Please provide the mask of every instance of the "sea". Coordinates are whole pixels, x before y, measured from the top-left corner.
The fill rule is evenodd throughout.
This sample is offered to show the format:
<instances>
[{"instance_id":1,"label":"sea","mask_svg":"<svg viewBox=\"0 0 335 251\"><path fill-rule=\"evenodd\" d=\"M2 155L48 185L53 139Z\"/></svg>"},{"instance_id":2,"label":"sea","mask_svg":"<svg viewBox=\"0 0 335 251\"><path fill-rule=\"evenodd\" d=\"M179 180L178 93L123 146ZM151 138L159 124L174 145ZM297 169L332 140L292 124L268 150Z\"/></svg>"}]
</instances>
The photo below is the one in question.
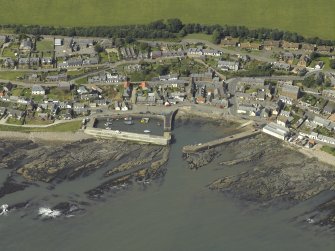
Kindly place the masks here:
<instances>
[{"instance_id":1,"label":"sea","mask_svg":"<svg viewBox=\"0 0 335 251\"><path fill-rule=\"evenodd\" d=\"M171 147L170 158L167 164L167 171L164 177L148 184L134 184L117 192L107 192L101 200L90 200L84 192L104 182L103 173L108 169L108 164L89 176L81 177L72 181L65 181L54 184L37 183L22 191L7 195L0 199L0 204L12 204L29 200L29 207L9 212L8 216L0 216L0 251L47 251L71 250L90 251L94 250L131 251L221 251L225 250L242 251L246 250L283 251L287 250L318 251L335 251L335 240L331 232L308 222L299 216L319 205L334 194L326 192L312 199L296 204L280 204L264 207L258 203L246 202L220 192L208 190L208 185L215 179L241 172L245 166L238 166L234 168L219 168L213 163L196 170L189 169L182 157L181 149L185 145L203 142L227 135L229 126L186 120L177 120L173 132L175 140ZM71 217L61 217L46 220L38 217L39 207L52 207L63 201L76 201L85 202L85 212ZM0 170L0 182L4 181L8 174L9 170ZM227 148L221 153L231 160L233 152Z\"/></svg>"}]
</instances>

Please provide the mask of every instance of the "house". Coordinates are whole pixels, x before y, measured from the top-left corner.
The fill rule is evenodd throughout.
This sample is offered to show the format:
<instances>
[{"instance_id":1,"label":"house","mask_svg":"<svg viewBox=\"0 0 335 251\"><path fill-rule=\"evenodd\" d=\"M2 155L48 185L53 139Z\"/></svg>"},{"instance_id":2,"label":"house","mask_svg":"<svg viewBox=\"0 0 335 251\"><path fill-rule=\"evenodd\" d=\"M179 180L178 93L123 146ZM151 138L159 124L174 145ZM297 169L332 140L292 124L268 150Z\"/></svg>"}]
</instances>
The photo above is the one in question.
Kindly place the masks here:
<instances>
[{"instance_id":1,"label":"house","mask_svg":"<svg viewBox=\"0 0 335 251\"><path fill-rule=\"evenodd\" d=\"M29 58L19 58L18 63L20 67L24 68L28 68L30 64L30 62Z\"/></svg>"},{"instance_id":2,"label":"house","mask_svg":"<svg viewBox=\"0 0 335 251\"><path fill-rule=\"evenodd\" d=\"M89 93L89 92L86 88L86 87L82 85L77 89L77 93L80 94L80 95Z\"/></svg>"},{"instance_id":3,"label":"house","mask_svg":"<svg viewBox=\"0 0 335 251\"><path fill-rule=\"evenodd\" d=\"M9 82L7 83L3 86L3 90L6 92L9 92L16 86Z\"/></svg>"},{"instance_id":4,"label":"house","mask_svg":"<svg viewBox=\"0 0 335 251\"><path fill-rule=\"evenodd\" d=\"M8 108L7 111L8 116L11 117L15 118L19 120L25 115L25 111L18 110L16 109Z\"/></svg>"},{"instance_id":5,"label":"house","mask_svg":"<svg viewBox=\"0 0 335 251\"><path fill-rule=\"evenodd\" d=\"M279 96L279 100L285 104L290 105L294 104L293 103L293 99L289 97L285 96Z\"/></svg>"},{"instance_id":6,"label":"house","mask_svg":"<svg viewBox=\"0 0 335 251\"><path fill-rule=\"evenodd\" d=\"M325 112L323 113L330 115L334 113L335 111L335 103L330 101L331 102L328 102L326 106L325 106L323 111Z\"/></svg>"},{"instance_id":7,"label":"house","mask_svg":"<svg viewBox=\"0 0 335 251\"><path fill-rule=\"evenodd\" d=\"M242 49L257 50L261 50L262 48L262 44L255 42L242 42L244 43L240 43L239 46Z\"/></svg>"},{"instance_id":8,"label":"house","mask_svg":"<svg viewBox=\"0 0 335 251\"><path fill-rule=\"evenodd\" d=\"M45 95L45 90L42 86L38 85L33 85L32 88L32 95Z\"/></svg>"},{"instance_id":9,"label":"house","mask_svg":"<svg viewBox=\"0 0 335 251\"><path fill-rule=\"evenodd\" d=\"M5 107L0 107L0 116L2 116L6 114L7 108Z\"/></svg>"},{"instance_id":10,"label":"house","mask_svg":"<svg viewBox=\"0 0 335 251\"><path fill-rule=\"evenodd\" d=\"M289 52L286 52L282 53L280 57L281 57L281 60L287 63L292 64L294 59L295 59L295 55L293 53Z\"/></svg>"},{"instance_id":11,"label":"house","mask_svg":"<svg viewBox=\"0 0 335 251\"><path fill-rule=\"evenodd\" d=\"M200 81L204 81L211 82L213 78L213 73L211 72L207 72L205 73L192 73L190 76L191 80L195 82Z\"/></svg>"},{"instance_id":12,"label":"house","mask_svg":"<svg viewBox=\"0 0 335 251\"><path fill-rule=\"evenodd\" d=\"M51 82L66 81L67 79L67 75L66 73L63 73L55 75L50 75L46 76L46 81Z\"/></svg>"},{"instance_id":13,"label":"house","mask_svg":"<svg viewBox=\"0 0 335 251\"><path fill-rule=\"evenodd\" d=\"M274 49L275 48L279 48L281 44L281 42L280 41L272 40L265 40L263 43L263 47L264 49L269 51Z\"/></svg>"},{"instance_id":14,"label":"house","mask_svg":"<svg viewBox=\"0 0 335 251\"><path fill-rule=\"evenodd\" d=\"M289 118L291 116L291 112L289 111L282 110L280 114L282 116Z\"/></svg>"},{"instance_id":15,"label":"house","mask_svg":"<svg viewBox=\"0 0 335 251\"><path fill-rule=\"evenodd\" d=\"M331 46L317 46L316 50L321 53L329 53L333 51L331 50L333 50Z\"/></svg>"},{"instance_id":16,"label":"house","mask_svg":"<svg viewBox=\"0 0 335 251\"><path fill-rule=\"evenodd\" d=\"M218 60L218 68L219 68L224 71L230 71L228 70L237 71L239 70L239 64L238 62L228 61L224 61L220 60L219 62Z\"/></svg>"},{"instance_id":17,"label":"house","mask_svg":"<svg viewBox=\"0 0 335 251\"><path fill-rule=\"evenodd\" d=\"M297 100L299 98L300 94L300 88L297 86L290 85L288 84L284 84L282 87L281 95L284 96L288 97L294 100Z\"/></svg>"},{"instance_id":18,"label":"house","mask_svg":"<svg viewBox=\"0 0 335 251\"><path fill-rule=\"evenodd\" d=\"M215 99L215 98L211 100L211 105L222 108L228 108L230 104L229 99Z\"/></svg>"},{"instance_id":19,"label":"house","mask_svg":"<svg viewBox=\"0 0 335 251\"><path fill-rule=\"evenodd\" d=\"M83 109L86 107L84 103L76 102L74 103L73 104L73 109L74 111L78 110Z\"/></svg>"},{"instance_id":20,"label":"house","mask_svg":"<svg viewBox=\"0 0 335 251\"><path fill-rule=\"evenodd\" d=\"M73 44L74 42L76 43L82 48L92 47L94 44L94 40L92 39L83 38L79 38L74 40L73 39Z\"/></svg>"},{"instance_id":21,"label":"house","mask_svg":"<svg viewBox=\"0 0 335 251\"><path fill-rule=\"evenodd\" d=\"M58 105L61 109L71 109L72 107L72 103L70 102L59 102Z\"/></svg>"},{"instance_id":22,"label":"house","mask_svg":"<svg viewBox=\"0 0 335 251\"><path fill-rule=\"evenodd\" d=\"M236 47L238 45L239 41L239 39L238 38L226 37L223 40L222 38L220 45L224 47Z\"/></svg>"},{"instance_id":23,"label":"house","mask_svg":"<svg viewBox=\"0 0 335 251\"><path fill-rule=\"evenodd\" d=\"M204 49L197 47L199 48L189 48L187 54L189 56L200 56L204 55L203 50Z\"/></svg>"},{"instance_id":24,"label":"house","mask_svg":"<svg viewBox=\"0 0 335 251\"><path fill-rule=\"evenodd\" d=\"M59 38L55 38L54 41L54 46L62 46L63 44L63 39Z\"/></svg>"},{"instance_id":25,"label":"house","mask_svg":"<svg viewBox=\"0 0 335 251\"><path fill-rule=\"evenodd\" d=\"M79 67L83 65L83 60L80 58L71 58L66 61L62 61L64 62L58 64L58 67L61 68L75 67Z\"/></svg>"},{"instance_id":26,"label":"house","mask_svg":"<svg viewBox=\"0 0 335 251\"><path fill-rule=\"evenodd\" d=\"M31 74L29 74L28 77L28 81L31 82L39 82L41 79L40 75L39 75L35 73Z\"/></svg>"},{"instance_id":27,"label":"house","mask_svg":"<svg viewBox=\"0 0 335 251\"><path fill-rule=\"evenodd\" d=\"M53 63L53 58L49 57L45 57L41 58L41 63L43 66L52 67Z\"/></svg>"},{"instance_id":28,"label":"house","mask_svg":"<svg viewBox=\"0 0 335 251\"><path fill-rule=\"evenodd\" d=\"M236 99L244 100L248 101L254 99L254 97L251 93L237 92L235 94Z\"/></svg>"},{"instance_id":29,"label":"house","mask_svg":"<svg viewBox=\"0 0 335 251\"><path fill-rule=\"evenodd\" d=\"M305 43L304 43L300 46L302 47L300 48L306 52L310 52L308 53L313 52L316 50L316 45L309 44Z\"/></svg>"},{"instance_id":30,"label":"house","mask_svg":"<svg viewBox=\"0 0 335 251\"><path fill-rule=\"evenodd\" d=\"M11 58L5 58L3 61L3 63L4 67L9 68L11 68L15 66L15 63L13 59Z\"/></svg>"},{"instance_id":31,"label":"house","mask_svg":"<svg viewBox=\"0 0 335 251\"><path fill-rule=\"evenodd\" d=\"M278 124L272 122L270 123L264 127L263 127L262 131L265 133L280 139L283 140L287 139L288 138L290 134L290 130Z\"/></svg>"},{"instance_id":32,"label":"house","mask_svg":"<svg viewBox=\"0 0 335 251\"><path fill-rule=\"evenodd\" d=\"M82 66L83 62L84 61L80 58L71 58L67 60L68 67L77 67Z\"/></svg>"},{"instance_id":33,"label":"house","mask_svg":"<svg viewBox=\"0 0 335 251\"><path fill-rule=\"evenodd\" d=\"M40 66L40 58L38 57L31 57L29 60L30 67L31 66Z\"/></svg>"},{"instance_id":34,"label":"house","mask_svg":"<svg viewBox=\"0 0 335 251\"><path fill-rule=\"evenodd\" d=\"M82 64L85 65L95 65L99 63L99 58L95 57L91 58L90 58L83 60Z\"/></svg>"},{"instance_id":35,"label":"house","mask_svg":"<svg viewBox=\"0 0 335 251\"><path fill-rule=\"evenodd\" d=\"M326 129L330 130L334 130L335 126L335 122L334 124L332 121L325 119L321 117L315 116L312 122L314 124L317 126L325 127Z\"/></svg>"},{"instance_id":36,"label":"house","mask_svg":"<svg viewBox=\"0 0 335 251\"><path fill-rule=\"evenodd\" d=\"M320 142L332 145L335 145L335 138L331 137L329 137L313 132L312 132L309 137Z\"/></svg>"},{"instance_id":37,"label":"house","mask_svg":"<svg viewBox=\"0 0 335 251\"><path fill-rule=\"evenodd\" d=\"M162 52L160 51L154 51L150 52L150 55L151 59L156 59L162 57Z\"/></svg>"},{"instance_id":38,"label":"house","mask_svg":"<svg viewBox=\"0 0 335 251\"><path fill-rule=\"evenodd\" d=\"M59 82L57 87L62 90L66 91L70 91L71 89L72 84L69 82L59 81L61 82Z\"/></svg>"},{"instance_id":39,"label":"house","mask_svg":"<svg viewBox=\"0 0 335 251\"><path fill-rule=\"evenodd\" d=\"M261 90L259 91L258 91L255 97L256 100L260 101L264 101L266 97L266 92Z\"/></svg>"},{"instance_id":40,"label":"house","mask_svg":"<svg viewBox=\"0 0 335 251\"><path fill-rule=\"evenodd\" d=\"M289 122L289 118L285 116L278 116L277 119L277 124L284 127L289 127L290 123Z\"/></svg>"},{"instance_id":41,"label":"house","mask_svg":"<svg viewBox=\"0 0 335 251\"><path fill-rule=\"evenodd\" d=\"M297 65L301 67L306 67L310 64L311 60L309 56L307 55L302 55L299 60L298 64Z\"/></svg>"},{"instance_id":42,"label":"house","mask_svg":"<svg viewBox=\"0 0 335 251\"><path fill-rule=\"evenodd\" d=\"M0 42L3 43L7 43L9 41L9 37L6 35L0 35Z\"/></svg>"},{"instance_id":43,"label":"house","mask_svg":"<svg viewBox=\"0 0 335 251\"><path fill-rule=\"evenodd\" d=\"M237 112L237 113L241 114L245 114L251 116L259 116L261 112L262 111L258 108L251 105L245 105L241 104L243 105L238 105Z\"/></svg>"},{"instance_id":44,"label":"house","mask_svg":"<svg viewBox=\"0 0 335 251\"><path fill-rule=\"evenodd\" d=\"M159 80L162 81L174 81L178 80L179 76L178 74L168 74L170 75L165 75L159 76Z\"/></svg>"},{"instance_id":45,"label":"house","mask_svg":"<svg viewBox=\"0 0 335 251\"><path fill-rule=\"evenodd\" d=\"M323 90L322 92L322 96L323 96L330 99L335 101L335 90Z\"/></svg>"},{"instance_id":46,"label":"house","mask_svg":"<svg viewBox=\"0 0 335 251\"><path fill-rule=\"evenodd\" d=\"M274 62L272 66L273 69L277 70L286 71L290 71L291 69L291 65L286 63L278 62Z\"/></svg>"},{"instance_id":47,"label":"house","mask_svg":"<svg viewBox=\"0 0 335 251\"><path fill-rule=\"evenodd\" d=\"M296 43L284 41L282 44L282 48L288 50L299 50L301 48L301 44L300 43Z\"/></svg>"},{"instance_id":48,"label":"house","mask_svg":"<svg viewBox=\"0 0 335 251\"><path fill-rule=\"evenodd\" d=\"M220 56L222 55L222 51L210 49L204 49L203 51L203 55L208 56Z\"/></svg>"},{"instance_id":49,"label":"house","mask_svg":"<svg viewBox=\"0 0 335 251\"><path fill-rule=\"evenodd\" d=\"M29 51L31 50L33 45L31 39L29 38L25 39L23 39L20 44L19 48L20 50Z\"/></svg>"},{"instance_id":50,"label":"house","mask_svg":"<svg viewBox=\"0 0 335 251\"><path fill-rule=\"evenodd\" d=\"M110 103L105 99L98 99L94 101L97 106L106 106Z\"/></svg>"}]
</instances>

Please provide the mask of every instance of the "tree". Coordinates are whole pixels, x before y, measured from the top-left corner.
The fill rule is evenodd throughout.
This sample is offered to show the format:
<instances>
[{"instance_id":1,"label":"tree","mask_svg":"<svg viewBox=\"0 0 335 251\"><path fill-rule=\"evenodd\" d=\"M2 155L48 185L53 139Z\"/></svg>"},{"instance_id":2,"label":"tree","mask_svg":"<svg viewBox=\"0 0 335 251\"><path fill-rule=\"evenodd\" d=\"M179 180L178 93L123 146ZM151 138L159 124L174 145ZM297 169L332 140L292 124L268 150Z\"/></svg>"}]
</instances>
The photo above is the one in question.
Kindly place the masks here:
<instances>
[{"instance_id":1,"label":"tree","mask_svg":"<svg viewBox=\"0 0 335 251\"><path fill-rule=\"evenodd\" d=\"M183 28L183 24L182 24L181 20L177 19L168 19L167 22L167 27L168 31L172 32L173 33L177 33Z\"/></svg>"},{"instance_id":2,"label":"tree","mask_svg":"<svg viewBox=\"0 0 335 251\"><path fill-rule=\"evenodd\" d=\"M103 52L104 51L103 46L102 48L100 44L96 44L94 47L95 51L98 53Z\"/></svg>"},{"instance_id":3,"label":"tree","mask_svg":"<svg viewBox=\"0 0 335 251\"><path fill-rule=\"evenodd\" d=\"M216 44L219 44L221 40L222 36L221 37L221 32L217 29L213 32L212 37L212 42Z\"/></svg>"},{"instance_id":4,"label":"tree","mask_svg":"<svg viewBox=\"0 0 335 251\"><path fill-rule=\"evenodd\" d=\"M169 66L165 65L159 65L157 68L157 73L162 76L163 75L167 75L169 71Z\"/></svg>"},{"instance_id":5,"label":"tree","mask_svg":"<svg viewBox=\"0 0 335 251\"><path fill-rule=\"evenodd\" d=\"M333 69L335 69L335 59L332 59L328 62L330 63L330 67Z\"/></svg>"}]
</instances>

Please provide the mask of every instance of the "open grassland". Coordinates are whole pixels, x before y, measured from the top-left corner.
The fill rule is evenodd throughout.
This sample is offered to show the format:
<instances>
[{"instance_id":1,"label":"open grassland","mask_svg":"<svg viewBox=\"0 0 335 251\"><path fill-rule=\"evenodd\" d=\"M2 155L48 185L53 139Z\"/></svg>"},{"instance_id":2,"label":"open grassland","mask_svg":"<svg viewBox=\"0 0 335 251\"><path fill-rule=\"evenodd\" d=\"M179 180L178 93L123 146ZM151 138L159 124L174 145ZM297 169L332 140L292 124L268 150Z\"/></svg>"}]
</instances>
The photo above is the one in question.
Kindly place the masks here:
<instances>
[{"instance_id":1,"label":"open grassland","mask_svg":"<svg viewBox=\"0 0 335 251\"><path fill-rule=\"evenodd\" d=\"M50 127L44 127L40 128L36 127L24 127L16 126L4 125L0 125L0 131L9 131L28 132L74 132L80 129L81 127L81 121L70 121L72 122L68 122L49 126Z\"/></svg>"},{"instance_id":2,"label":"open grassland","mask_svg":"<svg viewBox=\"0 0 335 251\"><path fill-rule=\"evenodd\" d=\"M283 30L294 31L306 36L318 36L327 39L335 39L335 1L331 0L276 0L238 0L234 1L224 0L185 0L181 1L173 0L73 0L59 0L55 1L43 0L0 0L0 23L36 24L43 25L68 26L87 26L131 24L147 23L158 19L179 18L186 23L220 24L237 25L244 25L252 28L259 27L278 28Z\"/></svg>"}]
</instances>

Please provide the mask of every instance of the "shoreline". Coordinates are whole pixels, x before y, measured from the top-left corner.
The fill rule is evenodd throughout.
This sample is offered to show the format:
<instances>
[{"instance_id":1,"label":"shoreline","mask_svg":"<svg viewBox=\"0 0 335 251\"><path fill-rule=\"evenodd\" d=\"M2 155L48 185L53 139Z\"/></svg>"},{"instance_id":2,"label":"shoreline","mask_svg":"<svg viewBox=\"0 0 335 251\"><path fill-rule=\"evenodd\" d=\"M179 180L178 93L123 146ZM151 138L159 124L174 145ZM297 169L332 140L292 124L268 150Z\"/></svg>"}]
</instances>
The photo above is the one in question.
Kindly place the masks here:
<instances>
[{"instance_id":1,"label":"shoreline","mask_svg":"<svg viewBox=\"0 0 335 251\"><path fill-rule=\"evenodd\" d=\"M282 145L287 148L291 149L300 153L309 158L317 158L318 161L331 166L335 168L335 156L332 155L322 151L320 148L321 146L322 145L318 144L311 149L302 147L297 147L292 145L287 142L284 141Z\"/></svg>"},{"instance_id":2,"label":"shoreline","mask_svg":"<svg viewBox=\"0 0 335 251\"><path fill-rule=\"evenodd\" d=\"M28 133L13 131L0 131L0 137L1 139L22 140L30 140L34 142L38 141L57 142L74 142L83 140L88 139L92 139L93 137L80 131L74 132L28 132Z\"/></svg>"}]
</instances>

